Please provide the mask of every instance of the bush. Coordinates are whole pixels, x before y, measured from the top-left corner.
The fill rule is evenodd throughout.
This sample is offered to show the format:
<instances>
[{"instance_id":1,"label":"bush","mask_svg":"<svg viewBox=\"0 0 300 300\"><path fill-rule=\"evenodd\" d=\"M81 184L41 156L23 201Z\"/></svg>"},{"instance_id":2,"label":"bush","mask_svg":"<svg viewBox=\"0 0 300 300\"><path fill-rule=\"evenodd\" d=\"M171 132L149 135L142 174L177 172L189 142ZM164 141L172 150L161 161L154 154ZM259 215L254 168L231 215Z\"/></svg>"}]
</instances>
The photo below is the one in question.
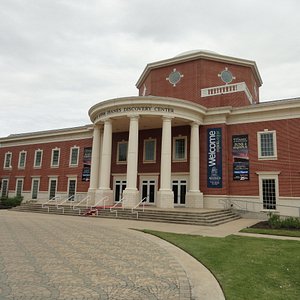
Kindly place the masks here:
<instances>
[{"instance_id":1,"label":"bush","mask_svg":"<svg viewBox=\"0 0 300 300\"><path fill-rule=\"evenodd\" d=\"M290 229L300 229L300 218L294 217L289 217L281 219L279 215L271 213L270 212L268 223L271 228L276 229L283 229L281 228Z\"/></svg>"},{"instance_id":2,"label":"bush","mask_svg":"<svg viewBox=\"0 0 300 300\"><path fill-rule=\"evenodd\" d=\"M268 223L270 227L274 229L278 229L281 228L281 223L280 216L276 214L272 213L270 213L269 216Z\"/></svg>"},{"instance_id":3,"label":"bush","mask_svg":"<svg viewBox=\"0 0 300 300\"><path fill-rule=\"evenodd\" d=\"M0 199L1 202L3 206L8 207L14 207L20 205L23 199L23 197L21 196L15 196L17 197L8 198L10 197L5 197Z\"/></svg>"}]
</instances>

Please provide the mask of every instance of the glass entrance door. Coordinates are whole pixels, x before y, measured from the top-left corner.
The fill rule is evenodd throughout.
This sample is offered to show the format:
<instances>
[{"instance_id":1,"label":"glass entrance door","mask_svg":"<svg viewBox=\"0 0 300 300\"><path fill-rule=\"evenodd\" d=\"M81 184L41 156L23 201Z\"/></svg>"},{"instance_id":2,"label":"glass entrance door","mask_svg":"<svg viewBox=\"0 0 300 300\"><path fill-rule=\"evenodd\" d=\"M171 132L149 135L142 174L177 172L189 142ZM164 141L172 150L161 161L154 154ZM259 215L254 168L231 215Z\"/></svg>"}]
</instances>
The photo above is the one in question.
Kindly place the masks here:
<instances>
[{"instance_id":1,"label":"glass entrance door","mask_svg":"<svg viewBox=\"0 0 300 300\"><path fill-rule=\"evenodd\" d=\"M142 198L143 200L146 196L147 198L144 202L146 203L153 204L155 203L155 199L156 185L156 181L151 179L147 180L142 180Z\"/></svg>"},{"instance_id":2,"label":"glass entrance door","mask_svg":"<svg viewBox=\"0 0 300 300\"><path fill-rule=\"evenodd\" d=\"M126 187L126 182L127 184L126 180L117 180L115 181L115 185L114 192L115 190L115 195L114 199L116 203L117 202L121 200L122 199L123 191L124 191Z\"/></svg>"},{"instance_id":3,"label":"glass entrance door","mask_svg":"<svg viewBox=\"0 0 300 300\"><path fill-rule=\"evenodd\" d=\"M185 201L187 185L187 181L186 180L182 180L178 179L176 180L172 180L172 188L174 195L174 204L177 205L185 205Z\"/></svg>"}]
</instances>

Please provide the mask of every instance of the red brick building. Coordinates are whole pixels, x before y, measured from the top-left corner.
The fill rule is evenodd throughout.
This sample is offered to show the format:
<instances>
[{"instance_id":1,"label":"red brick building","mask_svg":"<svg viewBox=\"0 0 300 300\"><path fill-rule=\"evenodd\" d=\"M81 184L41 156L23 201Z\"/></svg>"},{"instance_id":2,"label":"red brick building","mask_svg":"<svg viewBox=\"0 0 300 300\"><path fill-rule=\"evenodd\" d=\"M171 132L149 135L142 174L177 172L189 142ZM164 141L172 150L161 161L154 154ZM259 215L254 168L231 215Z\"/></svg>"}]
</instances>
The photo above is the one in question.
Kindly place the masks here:
<instances>
[{"instance_id":1,"label":"red brick building","mask_svg":"<svg viewBox=\"0 0 300 300\"><path fill-rule=\"evenodd\" d=\"M148 64L137 82L139 96L112 99L98 103L88 111L93 124L81 127L25 134L12 135L0 139L0 176L2 196L22 195L27 200L45 201L55 196L76 200L87 196L98 204L104 199L111 204L122 199L123 207L133 207L142 199L151 205L163 208L182 206L197 208L221 208L232 205L238 208L246 208L253 211L272 210L289 215L298 215L300 203L300 160L298 156L300 129L300 99L292 99L259 103L259 91L262 81L255 62L206 51L191 51L166 60Z\"/></svg>"}]
</instances>

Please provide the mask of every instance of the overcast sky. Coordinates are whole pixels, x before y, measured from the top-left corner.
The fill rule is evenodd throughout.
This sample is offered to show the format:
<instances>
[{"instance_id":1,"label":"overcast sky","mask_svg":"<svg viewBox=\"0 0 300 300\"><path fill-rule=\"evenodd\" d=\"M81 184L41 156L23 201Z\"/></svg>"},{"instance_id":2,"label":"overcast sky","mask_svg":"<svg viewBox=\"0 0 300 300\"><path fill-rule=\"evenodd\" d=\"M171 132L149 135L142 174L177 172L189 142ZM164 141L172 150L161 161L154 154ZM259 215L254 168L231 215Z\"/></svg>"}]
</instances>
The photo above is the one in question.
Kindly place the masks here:
<instances>
[{"instance_id":1,"label":"overcast sky","mask_svg":"<svg viewBox=\"0 0 300 300\"><path fill-rule=\"evenodd\" d=\"M169 58L187 50L206 49L222 54L256 61L264 85L260 88L261 101L300 97L300 0L294 0L154 0L150 1L138 0L0 0L0 136L6 136L10 134L85 125L90 123L87 112L91 106L101 101L117 97L137 95L135 84L147 63Z\"/></svg>"}]
</instances>

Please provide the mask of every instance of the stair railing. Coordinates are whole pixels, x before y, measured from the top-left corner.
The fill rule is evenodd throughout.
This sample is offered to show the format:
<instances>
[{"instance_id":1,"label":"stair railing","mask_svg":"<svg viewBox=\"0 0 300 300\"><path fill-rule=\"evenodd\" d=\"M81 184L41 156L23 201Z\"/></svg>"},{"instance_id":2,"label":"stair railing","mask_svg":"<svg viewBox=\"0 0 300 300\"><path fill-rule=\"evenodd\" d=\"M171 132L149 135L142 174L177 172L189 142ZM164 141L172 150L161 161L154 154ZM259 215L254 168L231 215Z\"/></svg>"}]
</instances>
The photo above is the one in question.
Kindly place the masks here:
<instances>
[{"instance_id":1,"label":"stair railing","mask_svg":"<svg viewBox=\"0 0 300 300\"><path fill-rule=\"evenodd\" d=\"M53 197L44 203L42 204L42 208L47 208L49 214L49 212L50 206L49 206L51 202L54 202L55 200L55 204L57 204L57 200L60 199L60 196L55 196Z\"/></svg>"},{"instance_id":2,"label":"stair railing","mask_svg":"<svg viewBox=\"0 0 300 300\"><path fill-rule=\"evenodd\" d=\"M240 210L242 210L248 212L255 212L257 211L254 209L254 205L255 206L260 208L257 212L262 211L274 211L271 209L263 209L263 204L262 202L246 200L236 199L219 199L219 203L223 201L224 208L234 208ZM293 209L297 212L299 217L300 217L300 206L286 205L276 203L276 209L279 208L284 208ZM249 205L251 208L251 205L253 210L249 209Z\"/></svg>"},{"instance_id":3,"label":"stair railing","mask_svg":"<svg viewBox=\"0 0 300 300\"><path fill-rule=\"evenodd\" d=\"M142 204L143 206L142 210L144 213L144 210L146 199L148 199L148 196L147 196L143 198L137 205L132 208L131 209L131 213L136 213L136 217L138 220L139 212L137 211L133 211Z\"/></svg>"},{"instance_id":4,"label":"stair railing","mask_svg":"<svg viewBox=\"0 0 300 300\"><path fill-rule=\"evenodd\" d=\"M58 207L64 204L69 201L70 201L70 199L74 198L74 195L70 196L68 198L62 199L62 201L58 203L56 203L56 208L58 209L62 209L62 213L64 214L64 206L60 207ZM70 206L71 208L71 205Z\"/></svg>"},{"instance_id":5,"label":"stair railing","mask_svg":"<svg viewBox=\"0 0 300 300\"><path fill-rule=\"evenodd\" d=\"M124 198L121 198L117 203L114 204L116 205L114 205L110 208L110 212L116 212L116 218L118 215L118 210L116 209L115 211L114 208L115 208L121 203L123 202ZM122 209L124 210L123 206Z\"/></svg>"},{"instance_id":6,"label":"stair railing","mask_svg":"<svg viewBox=\"0 0 300 300\"><path fill-rule=\"evenodd\" d=\"M81 208L79 207L82 203L86 202L86 208L85 206L86 210L88 207L88 203L90 199L91 201L91 197L89 196L88 196L84 198L76 204L74 205L73 206L73 210L78 210L78 213L80 216L81 212Z\"/></svg>"},{"instance_id":7,"label":"stair railing","mask_svg":"<svg viewBox=\"0 0 300 300\"><path fill-rule=\"evenodd\" d=\"M93 208L97 211L96 212L97 217L99 215L98 213L99 209L96 207L99 206L102 202L103 204L103 208L104 210L106 206L105 205L106 202L109 201L109 197L107 196L105 196L105 197L96 202L94 205L90 206L91 211Z\"/></svg>"}]
</instances>

